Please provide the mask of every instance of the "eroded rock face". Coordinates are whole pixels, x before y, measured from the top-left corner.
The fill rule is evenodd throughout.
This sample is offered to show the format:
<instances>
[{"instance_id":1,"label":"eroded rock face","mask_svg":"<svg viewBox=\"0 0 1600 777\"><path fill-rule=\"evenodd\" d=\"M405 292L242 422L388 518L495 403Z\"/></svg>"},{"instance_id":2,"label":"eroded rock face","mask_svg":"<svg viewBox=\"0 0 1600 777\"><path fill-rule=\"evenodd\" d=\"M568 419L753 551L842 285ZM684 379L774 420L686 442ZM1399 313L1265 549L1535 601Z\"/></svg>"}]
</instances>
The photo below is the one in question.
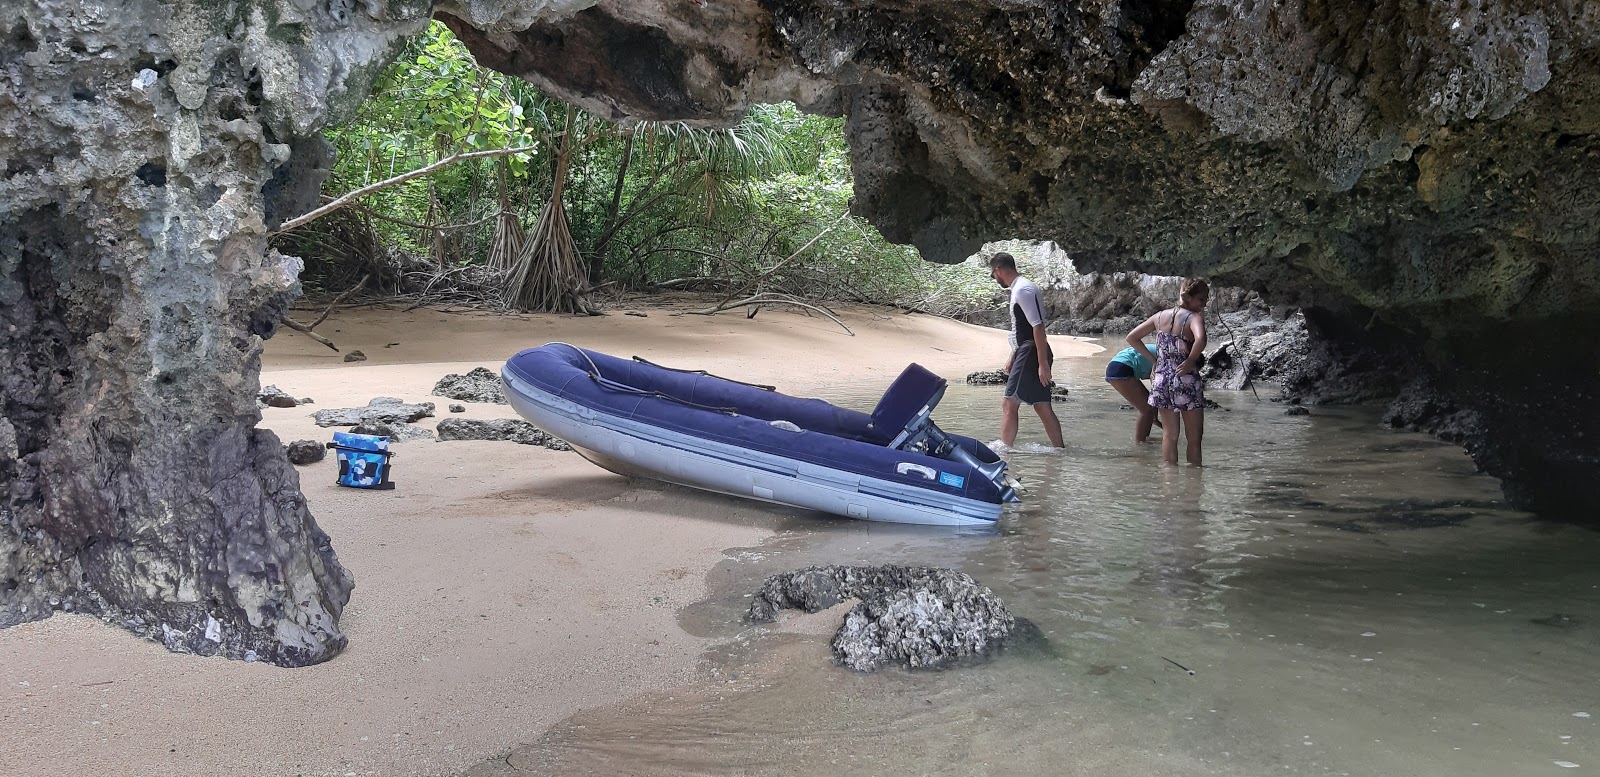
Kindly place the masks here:
<instances>
[{"instance_id":1,"label":"eroded rock face","mask_svg":"<svg viewBox=\"0 0 1600 777\"><path fill-rule=\"evenodd\" d=\"M1600 324L1600 5L1580 0L1516 0L1466 5L1395 0L1301 0L1283 3L1183 0L975 3L939 6L787 0L698 3L612 1L515 31L476 32L520 2L442 4L447 19L482 60L610 115L726 122L749 102L793 99L807 109L847 115L856 183L855 207L893 240L914 243L933 261L958 261L991 237L1054 239L1084 271L1195 275L1258 292L1272 305L1307 306L1339 331L1397 356L1482 420L1467 448L1521 506L1581 517L1590 510L1589 486L1600 474L1600 417L1573 418L1568 408L1594 404L1600 351L1560 347L1554 333L1588 333ZM630 78L641 57L653 61L648 78Z\"/></svg>"},{"instance_id":2,"label":"eroded rock face","mask_svg":"<svg viewBox=\"0 0 1600 777\"><path fill-rule=\"evenodd\" d=\"M327 660L346 645L337 621L353 584L301 496L298 477L273 433L255 428L260 349L298 289L299 260L265 251L269 221L316 200L318 127L355 107L381 63L428 20L427 2L343 3L84 2L80 0L0 0L0 413L0 627L45 617L58 608L94 613L175 650L295 666Z\"/></svg>"}]
</instances>

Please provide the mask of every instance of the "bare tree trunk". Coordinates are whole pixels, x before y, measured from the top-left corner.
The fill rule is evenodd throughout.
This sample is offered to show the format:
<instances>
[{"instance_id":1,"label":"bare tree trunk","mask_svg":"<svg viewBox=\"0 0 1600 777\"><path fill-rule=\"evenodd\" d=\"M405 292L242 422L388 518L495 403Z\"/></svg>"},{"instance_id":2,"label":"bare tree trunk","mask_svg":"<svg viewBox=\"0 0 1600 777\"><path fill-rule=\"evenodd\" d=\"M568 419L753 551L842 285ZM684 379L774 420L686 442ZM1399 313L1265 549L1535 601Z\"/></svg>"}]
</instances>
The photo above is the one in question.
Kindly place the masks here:
<instances>
[{"instance_id":1,"label":"bare tree trunk","mask_svg":"<svg viewBox=\"0 0 1600 777\"><path fill-rule=\"evenodd\" d=\"M631 160L631 155L635 135L630 131L626 137L621 161L616 176L616 180L601 236L594 247L590 258L589 269L589 281L592 286L601 283L604 263L609 245L616 232L621 199L627 174Z\"/></svg>"}]
</instances>

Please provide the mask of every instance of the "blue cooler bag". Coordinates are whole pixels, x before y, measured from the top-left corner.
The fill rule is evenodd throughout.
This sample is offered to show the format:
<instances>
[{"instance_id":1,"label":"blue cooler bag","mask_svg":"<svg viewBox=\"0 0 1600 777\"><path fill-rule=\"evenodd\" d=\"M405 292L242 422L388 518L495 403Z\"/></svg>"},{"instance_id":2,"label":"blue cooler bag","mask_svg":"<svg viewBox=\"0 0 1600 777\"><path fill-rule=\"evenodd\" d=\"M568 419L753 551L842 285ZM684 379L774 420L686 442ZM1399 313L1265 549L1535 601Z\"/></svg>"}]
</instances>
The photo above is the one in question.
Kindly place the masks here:
<instances>
[{"instance_id":1,"label":"blue cooler bag","mask_svg":"<svg viewBox=\"0 0 1600 777\"><path fill-rule=\"evenodd\" d=\"M396 485L389 481L389 460L394 454L389 451L389 437L339 432L334 432L334 442L326 444L328 448L335 450L339 468L337 483L342 486L372 489L393 489Z\"/></svg>"}]
</instances>

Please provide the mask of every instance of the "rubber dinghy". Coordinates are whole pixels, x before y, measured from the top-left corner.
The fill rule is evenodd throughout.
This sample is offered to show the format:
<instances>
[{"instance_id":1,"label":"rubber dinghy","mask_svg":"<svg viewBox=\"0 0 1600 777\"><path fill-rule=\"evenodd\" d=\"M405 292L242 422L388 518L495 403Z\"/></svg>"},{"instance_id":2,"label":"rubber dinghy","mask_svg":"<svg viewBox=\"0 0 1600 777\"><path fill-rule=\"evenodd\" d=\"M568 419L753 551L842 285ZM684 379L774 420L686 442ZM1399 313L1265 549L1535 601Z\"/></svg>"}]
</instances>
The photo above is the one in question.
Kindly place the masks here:
<instances>
[{"instance_id":1,"label":"rubber dinghy","mask_svg":"<svg viewBox=\"0 0 1600 777\"><path fill-rule=\"evenodd\" d=\"M1001 459L976 439L942 432L929 416L945 392L946 380L912 363L887 390L871 415L834 406L824 400L790 397L767 387L654 364L637 357L625 360L563 343L552 343L515 354L501 370L508 400L522 417L565 441L594 464L623 475L647 477L718 492L875 521L958 526L993 525L1004 503L1018 500Z\"/></svg>"}]
</instances>

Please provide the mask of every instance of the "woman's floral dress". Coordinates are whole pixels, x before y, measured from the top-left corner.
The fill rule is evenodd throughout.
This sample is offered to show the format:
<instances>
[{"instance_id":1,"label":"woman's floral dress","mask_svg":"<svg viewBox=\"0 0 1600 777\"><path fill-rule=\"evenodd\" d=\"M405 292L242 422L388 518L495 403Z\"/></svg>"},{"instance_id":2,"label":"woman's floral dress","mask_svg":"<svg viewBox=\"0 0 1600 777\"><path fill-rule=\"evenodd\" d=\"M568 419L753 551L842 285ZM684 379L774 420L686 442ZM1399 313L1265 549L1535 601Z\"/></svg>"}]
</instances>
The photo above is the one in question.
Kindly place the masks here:
<instances>
[{"instance_id":1,"label":"woman's floral dress","mask_svg":"<svg viewBox=\"0 0 1600 777\"><path fill-rule=\"evenodd\" d=\"M1179 312L1175 310L1172 320L1172 331L1157 331L1156 353L1158 361L1153 374L1149 405L1154 408L1174 410L1179 412L1204 409L1204 381L1197 373L1178 375L1179 366L1188 358L1191 344L1178 334L1186 327L1179 325ZM1189 319L1185 317L1182 322L1186 325Z\"/></svg>"}]
</instances>

